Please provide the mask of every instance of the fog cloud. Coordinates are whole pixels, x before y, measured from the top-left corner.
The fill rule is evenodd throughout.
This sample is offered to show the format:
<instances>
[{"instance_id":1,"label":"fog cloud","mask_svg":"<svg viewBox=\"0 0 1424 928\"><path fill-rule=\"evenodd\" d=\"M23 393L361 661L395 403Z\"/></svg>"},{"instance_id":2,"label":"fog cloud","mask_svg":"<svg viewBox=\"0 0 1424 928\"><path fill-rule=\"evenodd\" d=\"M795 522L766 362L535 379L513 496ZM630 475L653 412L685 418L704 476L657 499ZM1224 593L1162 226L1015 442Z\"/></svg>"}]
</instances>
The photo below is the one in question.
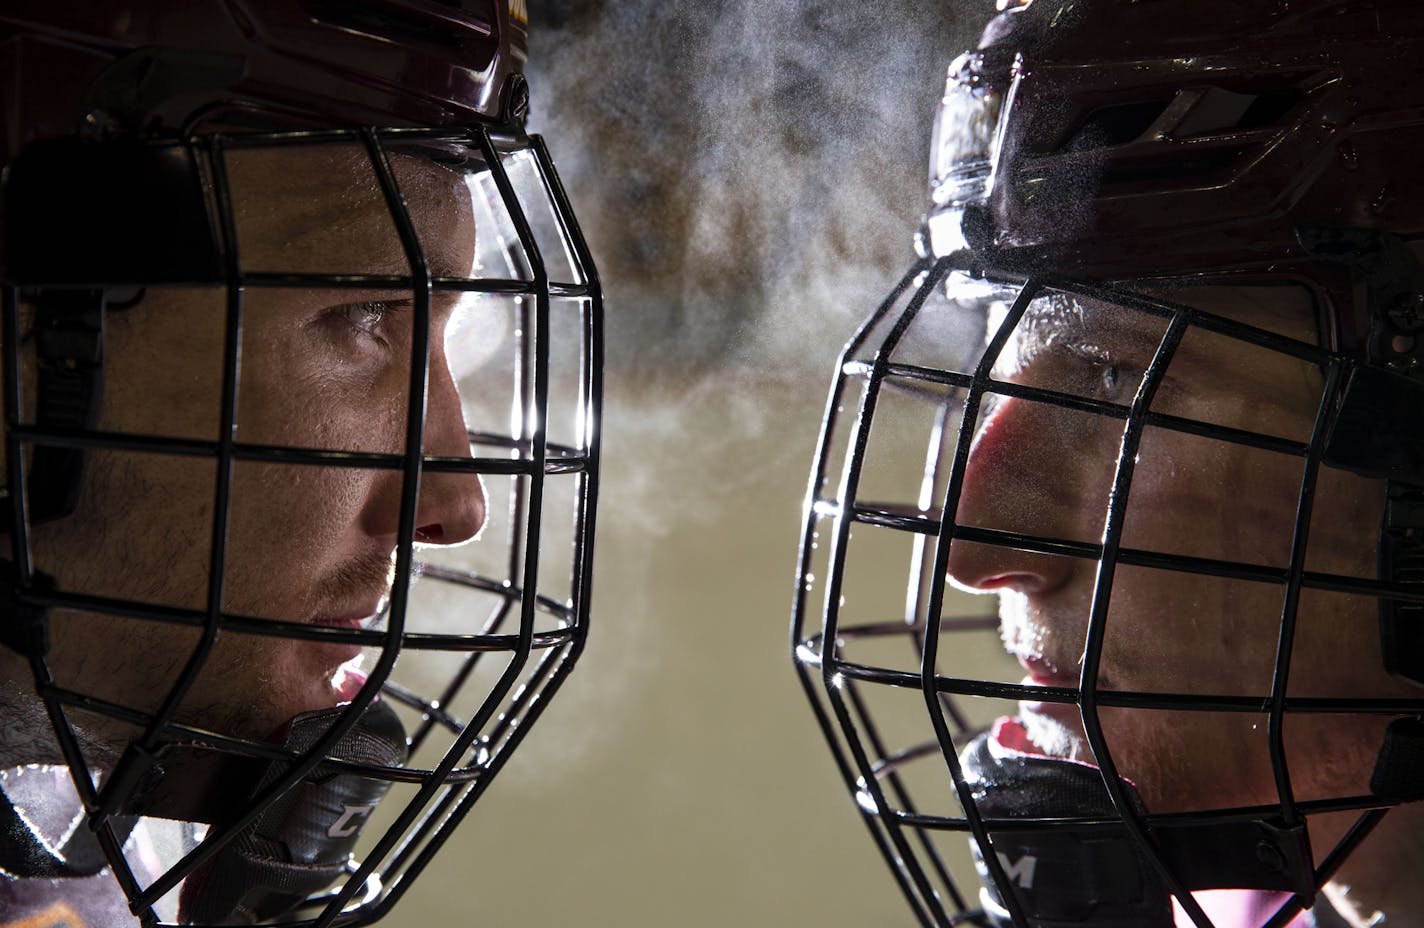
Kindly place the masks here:
<instances>
[{"instance_id":1,"label":"fog cloud","mask_svg":"<svg viewBox=\"0 0 1424 928\"><path fill-rule=\"evenodd\" d=\"M592 2L547 5L533 25L531 64L535 128L546 134L600 264L608 295L610 364L615 375L689 380L707 371L824 382L835 350L911 259L911 237L924 207L930 122L947 63L972 40L967 26L984 18L983 0L965 6L895 0L874 4L751 0Z\"/></svg>"}]
</instances>

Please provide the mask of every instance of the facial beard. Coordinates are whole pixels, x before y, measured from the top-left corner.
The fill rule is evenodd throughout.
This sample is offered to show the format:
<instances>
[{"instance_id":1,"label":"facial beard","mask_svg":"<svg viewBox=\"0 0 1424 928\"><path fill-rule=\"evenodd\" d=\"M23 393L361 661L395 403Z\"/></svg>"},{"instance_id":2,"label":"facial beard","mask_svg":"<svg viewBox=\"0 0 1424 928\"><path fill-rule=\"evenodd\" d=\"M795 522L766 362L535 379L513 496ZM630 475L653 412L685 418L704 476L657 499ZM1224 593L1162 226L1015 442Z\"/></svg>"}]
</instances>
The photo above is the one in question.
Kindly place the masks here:
<instances>
[{"instance_id":1,"label":"facial beard","mask_svg":"<svg viewBox=\"0 0 1424 928\"><path fill-rule=\"evenodd\" d=\"M1055 719L1033 712L1021 712L1019 718L1030 741L1046 756L1091 763L1092 754L1081 734Z\"/></svg>"},{"instance_id":2,"label":"facial beard","mask_svg":"<svg viewBox=\"0 0 1424 928\"><path fill-rule=\"evenodd\" d=\"M179 471L183 486L167 489L135 456L93 452L80 503L73 516L35 528L32 539L36 567L59 578L63 588L76 592L191 609L203 609L209 578L206 563L211 544L211 472ZM231 736L265 741L294 714L339 703L339 692L330 685L341 661L324 666L318 645L275 636L219 632L216 646L174 716L176 721ZM203 632L200 627L92 613L55 610L51 615L54 644L51 655L56 684L143 712L156 711L190 660ZM305 622L355 602L373 602L390 589L393 560L384 552L368 549L333 566L319 562L316 551L294 556L231 534L223 609L232 614ZM42 702L34 695L32 674L25 660L12 654L0 667L0 754L19 763L61 763L63 759ZM107 716L70 707L65 711L91 767L108 769L141 728ZM196 508L178 520L145 511L143 500L161 499L166 488L172 497L192 498Z\"/></svg>"}]
</instances>

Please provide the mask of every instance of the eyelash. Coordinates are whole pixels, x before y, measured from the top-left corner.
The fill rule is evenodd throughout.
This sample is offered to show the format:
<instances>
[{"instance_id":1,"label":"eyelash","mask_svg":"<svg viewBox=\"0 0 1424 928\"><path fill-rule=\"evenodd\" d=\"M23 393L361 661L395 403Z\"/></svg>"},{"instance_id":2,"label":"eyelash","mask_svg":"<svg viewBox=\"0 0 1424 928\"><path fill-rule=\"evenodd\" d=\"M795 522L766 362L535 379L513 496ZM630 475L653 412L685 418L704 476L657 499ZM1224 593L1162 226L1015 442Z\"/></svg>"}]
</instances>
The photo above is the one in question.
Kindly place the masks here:
<instances>
[{"instance_id":1,"label":"eyelash","mask_svg":"<svg viewBox=\"0 0 1424 928\"><path fill-rule=\"evenodd\" d=\"M334 310L339 314L354 328L364 333L374 337L378 335L380 326L390 309L388 304L372 301L344 305Z\"/></svg>"},{"instance_id":2,"label":"eyelash","mask_svg":"<svg viewBox=\"0 0 1424 928\"><path fill-rule=\"evenodd\" d=\"M368 339L376 343L382 348L390 348L389 324L390 316L403 308L398 304L374 300L355 302L332 307L325 314L342 338Z\"/></svg>"},{"instance_id":3,"label":"eyelash","mask_svg":"<svg viewBox=\"0 0 1424 928\"><path fill-rule=\"evenodd\" d=\"M1134 367L1112 356L1104 350L1080 345L1068 345L1069 351L1096 375L1099 387L1105 398L1114 399L1125 388L1129 373Z\"/></svg>"}]
</instances>

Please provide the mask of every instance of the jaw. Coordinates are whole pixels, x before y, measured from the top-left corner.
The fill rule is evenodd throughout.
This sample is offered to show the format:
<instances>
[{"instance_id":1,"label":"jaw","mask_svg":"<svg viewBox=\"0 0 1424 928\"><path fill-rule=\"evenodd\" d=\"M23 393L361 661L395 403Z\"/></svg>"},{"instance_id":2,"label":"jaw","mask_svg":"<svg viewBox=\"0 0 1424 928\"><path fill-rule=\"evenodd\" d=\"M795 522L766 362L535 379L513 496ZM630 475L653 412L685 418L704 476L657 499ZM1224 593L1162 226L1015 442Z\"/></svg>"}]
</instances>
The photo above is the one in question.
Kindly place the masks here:
<instances>
[{"instance_id":1,"label":"jaw","mask_svg":"<svg viewBox=\"0 0 1424 928\"><path fill-rule=\"evenodd\" d=\"M1095 763L1092 753L1083 734L1080 720L1069 721L1060 717L1070 713L1076 716L1078 707L1067 704L1021 704L1018 717L1033 748L1045 756L1054 757L1085 763ZM1048 709L1053 715L1045 714L1044 708Z\"/></svg>"}]
</instances>

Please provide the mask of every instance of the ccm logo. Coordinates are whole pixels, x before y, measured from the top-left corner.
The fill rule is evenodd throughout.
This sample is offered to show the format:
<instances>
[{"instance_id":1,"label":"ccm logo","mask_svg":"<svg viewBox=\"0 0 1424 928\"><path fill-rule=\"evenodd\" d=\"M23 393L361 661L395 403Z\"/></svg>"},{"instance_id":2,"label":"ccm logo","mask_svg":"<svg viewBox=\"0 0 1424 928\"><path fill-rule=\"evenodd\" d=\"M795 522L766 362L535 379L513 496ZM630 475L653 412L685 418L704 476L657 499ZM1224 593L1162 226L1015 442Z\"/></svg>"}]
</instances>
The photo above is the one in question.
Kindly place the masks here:
<instances>
[{"instance_id":1,"label":"ccm logo","mask_svg":"<svg viewBox=\"0 0 1424 928\"><path fill-rule=\"evenodd\" d=\"M1027 854L1015 861L1011 861L1006 854L998 853L997 857L1011 883L1015 883L1024 889L1033 889L1033 884L1037 860L1036 856Z\"/></svg>"},{"instance_id":2,"label":"ccm logo","mask_svg":"<svg viewBox=\"0 0 1424 928\"><path fill-rule=\"evenodd\" d=\"M343 805L343 811L341 815L327 830L327 836L333 838L342 838L351 836L357 833L366 819L376 807L376 803L355 805Z\"/></svg>"}]
</instances>

